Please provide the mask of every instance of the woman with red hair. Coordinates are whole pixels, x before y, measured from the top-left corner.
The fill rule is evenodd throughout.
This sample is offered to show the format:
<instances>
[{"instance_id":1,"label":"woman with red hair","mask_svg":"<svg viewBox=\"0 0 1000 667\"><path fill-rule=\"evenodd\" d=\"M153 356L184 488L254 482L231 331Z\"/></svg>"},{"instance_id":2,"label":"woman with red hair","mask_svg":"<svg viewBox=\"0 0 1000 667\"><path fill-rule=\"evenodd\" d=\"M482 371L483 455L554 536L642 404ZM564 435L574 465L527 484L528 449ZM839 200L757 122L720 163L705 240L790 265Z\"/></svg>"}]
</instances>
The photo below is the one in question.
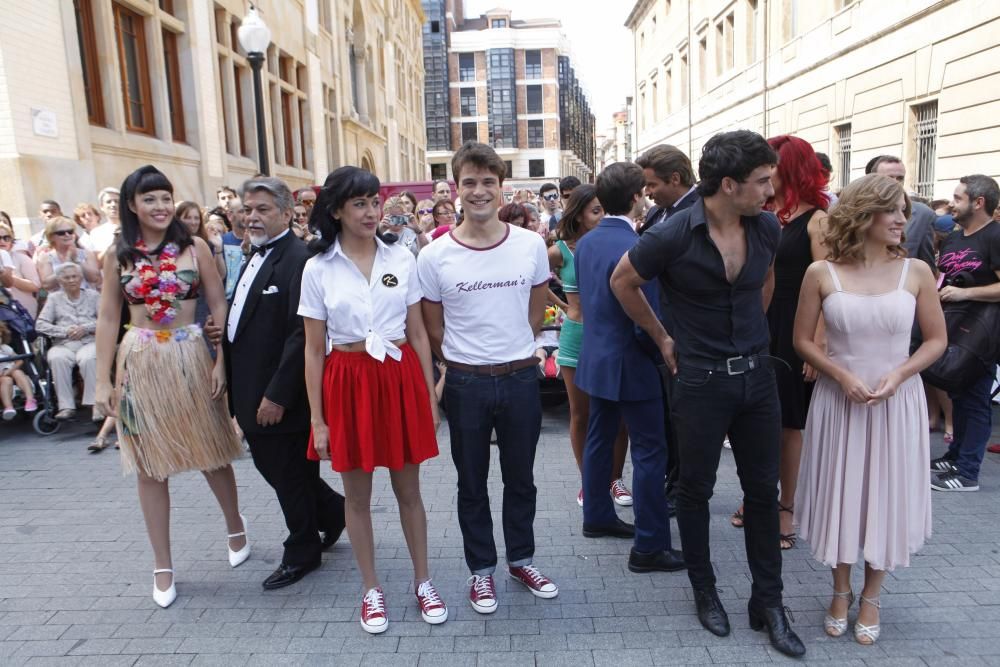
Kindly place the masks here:
<instances>
[{"instance_id":1,"label":"woman with red hair","mask_svg":"<svg viewBox=\"0 0 1000 667\"><path fill-rule=\"evenodd\" d=\"M796 539L793 524L794 498L802 446L802 435L816 371L801 360L794 349L792 335L801 284L806 271L812 262L826 259L827 252L823 245L828 199L824 190L828 177L810 143L790 135L780 135L767 140L778 155L778 164L771 176L775 194L767 203L767 208L776 214L783 227L774 264L775 287L767 314L770 332L770 354L783 362L775 366L782 417L782 436L779 507L781 549L789 549L795 547ZM742 527L742 506L733 517L733 526ZM822 326L818 328L817 339L823 348Z\"/></svg>"}]
</instances>

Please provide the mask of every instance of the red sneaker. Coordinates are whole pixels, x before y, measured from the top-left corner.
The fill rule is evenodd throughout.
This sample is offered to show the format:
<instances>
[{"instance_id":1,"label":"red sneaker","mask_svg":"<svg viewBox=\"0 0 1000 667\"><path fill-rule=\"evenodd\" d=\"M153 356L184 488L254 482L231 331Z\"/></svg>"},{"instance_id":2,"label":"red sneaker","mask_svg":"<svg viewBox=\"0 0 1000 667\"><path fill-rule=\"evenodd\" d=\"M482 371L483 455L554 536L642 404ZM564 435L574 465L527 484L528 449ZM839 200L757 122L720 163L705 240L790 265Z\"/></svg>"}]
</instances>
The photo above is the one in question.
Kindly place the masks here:
<instances>
[{"instance_id":1,"label":"red sneaker","mask_svg":"<svg viewBox=\"0 0 1000 667\"><path fill-rule=\"evenodd\" d=\"M998 454L1000 454L1000 443L996 444L993 444L987 447L987 451L991 453Z\"/></svg>"},{"instance_id":2,"label":"red sneaker","mask_svg":"<svg viewBox=\"0 0 1000 667\"><path fill-rule=\"evenodd\" d=\"M420 584L415 591L423 620L430 624L437 624L444 623L448 617L448 609L436 590L431 580L427 580Z\"/></svg>"},{"instance_id":3,"label":"red sneaker","mask_svg":"<svg viewBox=\"0 0 1000 667\"><path fill-rule=\"evenodd\" d=\"M611 484L611 494L615 503L620 506L627 507L633 505L633 497L631 492L626 486L623 479L619 478Z\"/></svg>"},{"instance_id":4,"label":"red sneaker","mask_svg":"<svg viewBox=\"0 0 1000 667\"><path fill-rule=\"evenodd\" d=\"M509 567L508 572L511 577L526 586L532 594L538 597L547 599L556 597L558 594L558 588L553 582L543 575L532 564L520 567Z\"/></svg>"},{"instance_id":5,"label":"red sneaker","mask_svg":"<svg viewBox=\"0 0 1000 667\"><path fill-rule=\"evenodd\" d=\"M476 612L483 614L490 614L495 612L497 608L497 602L494 583L492 575L472 575L467 582L470 586L469 601Z\"/></svg>"},{"instance_id":6,"label":"red sneaker","mask_svg":"<svg viewBox=\"0 0 1000 667\"><path fill-rule=\"evenodd\" d=\"M388 627L388 620L385 608L384 596L381 588L377 587L369 590L364 596L361 607L360 622L364 630L372 634L378 634L384 632Z\"/></svg>"}]
</instances>

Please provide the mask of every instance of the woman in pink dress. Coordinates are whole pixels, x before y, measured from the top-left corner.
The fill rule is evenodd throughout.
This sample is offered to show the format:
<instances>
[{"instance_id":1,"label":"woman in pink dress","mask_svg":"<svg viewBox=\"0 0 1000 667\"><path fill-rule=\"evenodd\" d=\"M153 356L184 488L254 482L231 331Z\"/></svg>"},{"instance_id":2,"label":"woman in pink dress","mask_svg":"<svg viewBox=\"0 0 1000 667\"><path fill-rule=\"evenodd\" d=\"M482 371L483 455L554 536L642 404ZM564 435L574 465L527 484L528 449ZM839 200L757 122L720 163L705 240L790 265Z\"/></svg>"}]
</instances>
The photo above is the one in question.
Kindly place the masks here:
<instances>
[{"instance_id":1,"label":"woman in pink dress","mask_svg":"<svg viewBox=\"0 0 1000 667\"><path fill-rule=\"evenodd\" d=\"M910 213L910 203L900 183L885 176L870 175L848 184L828 219L829 260L812 263L802 284L793 337L795 349L804 361L819 371L806 423L796 498L795 520L801 536L810 542L813 557L833 569L833 598L824 624L827 634L840 637L847 629L849 608L854 599L849 575L860 551L866 564L854 636L860 644L873 644L879 636L879 594L886 570L908 566L910 558L931 534L928 421L925 395L918 373L943 354L947 341L944 320L932 272L923 262L907 259L901 246L903 229ZM909 356L910 335L915 313L923 335L924 343ZM813 341L821 309L826 326L827 352Z\"/></svg>"}]
</instances>

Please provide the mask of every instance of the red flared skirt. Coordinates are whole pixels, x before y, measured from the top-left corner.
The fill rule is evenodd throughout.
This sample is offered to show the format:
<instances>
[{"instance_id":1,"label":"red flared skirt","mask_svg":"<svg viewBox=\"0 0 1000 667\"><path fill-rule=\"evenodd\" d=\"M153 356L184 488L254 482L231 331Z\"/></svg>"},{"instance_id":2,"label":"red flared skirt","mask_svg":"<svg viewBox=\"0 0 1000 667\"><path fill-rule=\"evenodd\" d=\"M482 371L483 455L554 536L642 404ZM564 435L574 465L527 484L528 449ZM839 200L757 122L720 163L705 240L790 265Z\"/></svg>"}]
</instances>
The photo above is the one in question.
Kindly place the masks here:
<instances>
[{"instance_id":1,"label":"red flared skirt","mask_svg":"<svg viewBox=\"0 0 1000 667\"><path fill-rule=\"evenodd\" d=\"M406 464L418 464L439 454L426 385L418 357L410 345L401 347L402 359L397 361L387 356L382 363L364 352L345 352L333 350L326 359L323 380L323 399L324 415L329 431L329 447L332 469L338 472L361 470L371 472L377 467L400 469ZM311 436L307 454L309 460L319 460Z\"/></svg>"}]
</instances>

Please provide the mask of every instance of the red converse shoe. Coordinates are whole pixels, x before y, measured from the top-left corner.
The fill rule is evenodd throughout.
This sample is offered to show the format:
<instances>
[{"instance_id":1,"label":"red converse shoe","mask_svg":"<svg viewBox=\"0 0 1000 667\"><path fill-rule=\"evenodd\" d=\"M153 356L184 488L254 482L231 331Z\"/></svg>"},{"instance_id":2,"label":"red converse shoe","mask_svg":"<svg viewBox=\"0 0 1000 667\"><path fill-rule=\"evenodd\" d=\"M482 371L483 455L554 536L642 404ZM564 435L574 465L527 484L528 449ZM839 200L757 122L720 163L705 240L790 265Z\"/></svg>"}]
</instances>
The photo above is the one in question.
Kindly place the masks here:
<instances>
[{"instance_id":1,"label":"red converse shoe","mask_svg":"<svg viewBox=\"0 0 1000 667\"><path fill-rule=\"evenodd\" d=\"M381 588L377 587L369 590L364 596L361 607L360 622L365 631L372 634L378 634L384 632L388 627L388 620L385 608L384 596Z\"/></svg>"},{"instance_id":2,"label":"red converse shoe","mask_svg":"<svg viewBox=\"0 0 1000 667\"><path fill-rule=\"evenodd\" d=\"M611 484L611 493L614 501L617 505L627 507L633 505L633 497L630 490L626 486L623 479L619 478Z\"/></svg>"},{"instance_id":3,"label":"red converse shoe","mask_svg":"<svg viewBox=\"0 0 1000 667\"><path fill-rule=\"evenodd\" d=\"M476 612L483 614L490 614L495 612L497 608L497 602L494 583L492 575L472 575L467 582L470 586L469 601Z\"/></svg>"},{"instance_id":4,"label":"red converse shoe","mask_svg":"<svg viewBox=\"0 0 1000 667\"><path fill-rule=\"evenodd\" d=\"M431 580L426 580L418 586L415 592L421 612L422 617L424 621L430 624L437 624L444 623L448 617L448 610L445 604L441 599Z\"/></svg>"},{"instance_id":5,"label":"red converse shoe","mask_svg":"<svg viewBox=\"0 0 1000 667\"><path fill-rule=\"evenodd\" d=\"M526 586L532 594L538 597L547 599L556 597L558 594L558 588L553 582L543 575L532 564L520 567L509 567L508 572L512 578Z\"/></svg>"}]
</instances>

